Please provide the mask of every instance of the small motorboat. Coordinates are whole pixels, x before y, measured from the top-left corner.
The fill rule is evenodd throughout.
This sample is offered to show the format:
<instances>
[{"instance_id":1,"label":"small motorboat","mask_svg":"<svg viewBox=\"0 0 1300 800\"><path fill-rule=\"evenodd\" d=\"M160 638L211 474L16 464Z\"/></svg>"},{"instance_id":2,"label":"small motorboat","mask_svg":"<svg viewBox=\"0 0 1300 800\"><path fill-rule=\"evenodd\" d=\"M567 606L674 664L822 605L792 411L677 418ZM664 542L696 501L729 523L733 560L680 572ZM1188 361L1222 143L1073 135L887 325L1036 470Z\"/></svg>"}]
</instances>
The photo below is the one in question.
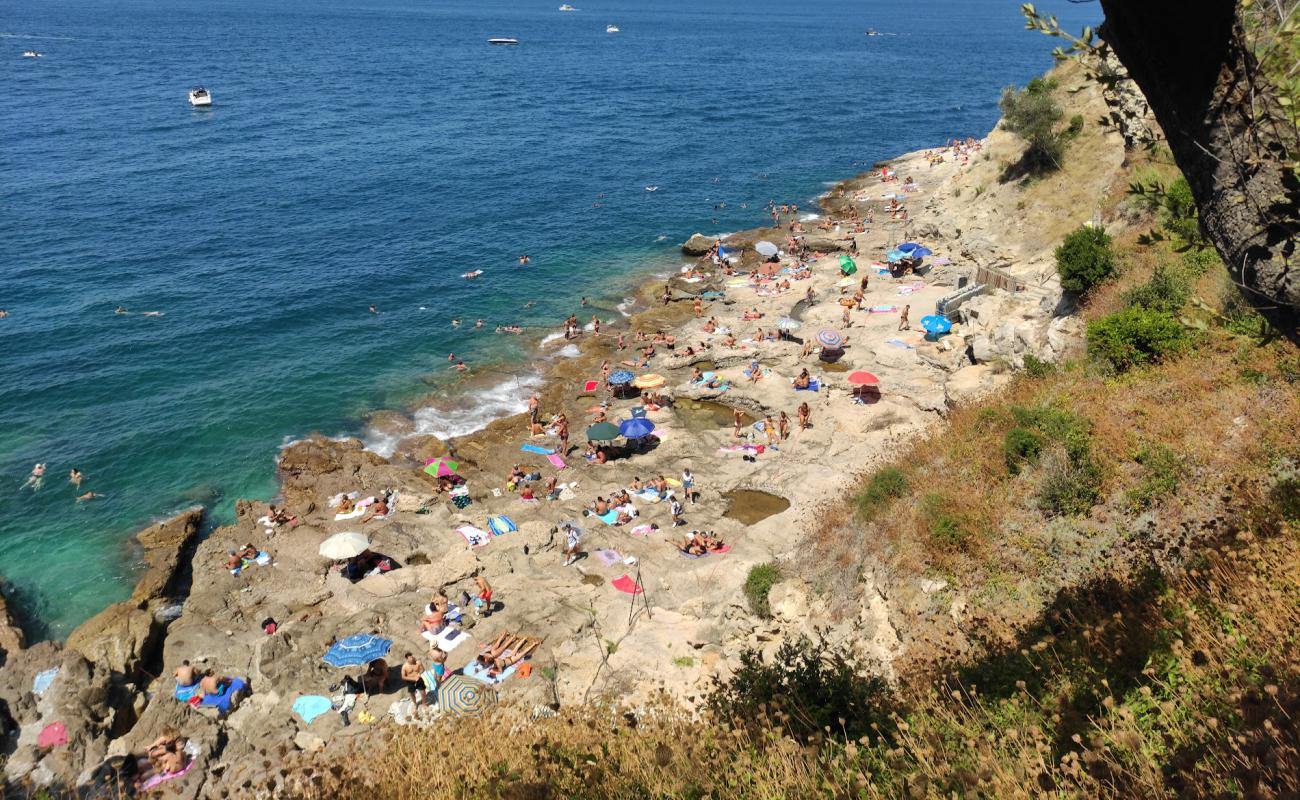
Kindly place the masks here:
<instances>
[{"instance_id":1,"label":"small motorboat","mask_svg":"<svg viewBox=\"0 0 1300 800\"><path fill-rule=\"evenodd\" d=\"M615 25L611 24L606 26L606 33L617 33L621 30Z\"/></svg>"},{"instance_id":2,"label":"small motorboat","mask_svg":"<svg viewBox=\"0 0 1300 800\"><path fill-rule=\"evenodd\" d=\"M564 12L572 12L578 10L573 6L568 4L564 4L559 7L559 11Z\"/></svg>"},{"instance_id":3,"label":"small motorboat","mask_svg":"<svg viewBox=\"0 0 1300 800\"><path fill-rule=\"evenodd\" d=\"M212 103L212 98L210 92L202 87L195 87L190 90L188 95L190 104L194 107L209 107Z\"/></svg>"},{"instance_id":4,"label":"small motorboat","mask_svg":"<svg viewBox=\"0 0 1300 800\"><path fill-rule=\"evenodd\" d=\"M479 277L483 274L483 269L477 269L466 273L462 273L461 277L467 279L471 279Z\"/></svg>"},{"instance_id":5,"label":"small motorboat","mask_svg":"<svg viewBox=\"0 0 1300 800\"><path fill-rule=\"evenodd\" d=\"M37 58L42 57L43 54L38 51L32 50L27 50L22 53L23 57L32 58Z\"/></svg>"},{"instance_id":6,"label":"small motorboat","mask_svg":"<svg viewBox=\"0 0 1300 800\"><path fill-rule=\"evenodd\" d=\"M652 193L658 191L659 186L655 185L645 185L645 191Z\"/></svg>"},{"instance_id":7,"label":"small motorboat","mask_svg":"<svg viewBox=\"0 0 1300 800\"><path fill-rule=\"evenodd\" d=\"M519 45L519 40L512 38L490 38L487 42L491 45Z\"/></svg>"}]
</instances>

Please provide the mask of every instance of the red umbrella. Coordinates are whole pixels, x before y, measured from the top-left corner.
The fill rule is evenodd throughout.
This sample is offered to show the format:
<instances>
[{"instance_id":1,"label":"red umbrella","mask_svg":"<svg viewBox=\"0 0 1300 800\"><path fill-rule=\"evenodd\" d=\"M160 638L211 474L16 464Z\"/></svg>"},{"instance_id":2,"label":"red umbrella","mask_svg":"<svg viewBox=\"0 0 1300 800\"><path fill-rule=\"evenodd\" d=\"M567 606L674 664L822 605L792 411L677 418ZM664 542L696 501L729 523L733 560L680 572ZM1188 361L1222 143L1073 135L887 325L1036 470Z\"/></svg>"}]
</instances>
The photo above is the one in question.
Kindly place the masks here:
<instances>
[{"instance_id":1,"label":"red umbrella","mask_svg":"<svg viewBox=\"0 0 1300 800\"><path fill-rule=\"evenodd\" d=\"M848 376L848 381L851 385L860 386L871 386L878 385L879 381L878 377L871 373L863 371L855 371Z\"/></svg>"}]
</instances>

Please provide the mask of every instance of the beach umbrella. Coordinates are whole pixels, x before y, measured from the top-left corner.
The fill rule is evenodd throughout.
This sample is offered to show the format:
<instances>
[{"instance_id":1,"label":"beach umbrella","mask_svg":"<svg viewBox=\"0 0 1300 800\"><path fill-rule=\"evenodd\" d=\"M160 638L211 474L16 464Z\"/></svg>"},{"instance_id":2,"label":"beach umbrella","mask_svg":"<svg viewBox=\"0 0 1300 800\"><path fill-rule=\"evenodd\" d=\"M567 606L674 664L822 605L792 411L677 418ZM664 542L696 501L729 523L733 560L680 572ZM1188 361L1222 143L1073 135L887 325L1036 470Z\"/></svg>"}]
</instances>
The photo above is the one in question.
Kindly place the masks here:
<instances>
[{"instance_id":1,"label":"beach umbrella","mask_svg":"<svg viewBox=\"0 0 1300 800\"><path fill-rule=\"evenodd\" d=\"M857 272L857 265L851 257L842 254L839 258L839 262L842 274L846 276L852 275Z\"/></svg>"},{"instance_id":2,"label":"beach umbrella","mask_svg":"<svg viewBox=\"0 0 1300 800\"><path fill-rule=\"evenodd\" d=\"M453 715L461 717L478 716L497 701L496 692L488 686L481 682L460 674L454 674L447 677L437 688L437 701L440 709Z\"/></svg>"},{"instance_id":3,"label":"beach umbrella","mask_svg":"<svg viewBox=\"0 0 1300 800\"><path fill-rule=\"evenodd\" d=\"M843 343L843 336L837 331L830 328L823 328L816 333L816 341L824 347L831 349L837 349L841 347Z\"/></svg>"},{"instance_id":4,"label":"beach umbrella","mask_svg":"<svg viewBox=\"0 0 1300 800\"><path fill-rule=\"evenodd\" d=\"M836 284L840 287L849 287L855 285L856 281L850 277L845 276Z\"/></svg>"},{"instance_id":5,"label":"beach umbrella","mask_svg":"<svg viewBox=\"0 0 1300 800\"><path fill-rule=\"evenodd\" d=\"M847 380L851 385L858 386L871 386L878 385L879 379L874 374L863 371L855 371L849 375Z\"/></svg>"},{"instance_id":6,"label":"beach umbrella","mask_svg":"<svg viewBox=\"0 0 1300 800\"><path fill-rule=\"evenodd\" d=\"M587 429L586 434L588 440L593 441L611 441L622 435L618 427L608 422L600 422L594 424Z\"/></svg>"},{"instance_id":7,"label":"beach umbrella","mask_svg":"<svg viewBox=\"0 0 1300 800\"><path fill-rule=\"evenodd\" d=\"M755 246L756 251L762 255L768 257L772 257L777 255L779 251L777 245L767 241L759 241Z\"/></svg>"},{"instance_id":8,"label":"beach umbrella","mask_svg":"<svg viewBox=\"0 0 1300 800\"><path fill-rule=\"evenodd\" d=\"M911 257L910 253L895 249L888 252L886 256L891 263L901 261Z\"/></svg>"},{"instance_id":9,"label":"beach umbrella","mask_svg":"<svg viewBox=\"0 0 1300 800\"><path fill-rule=\"evenodd\" d=\"M932 254L932 251L920 244L913 242L905 242L899 245L893 250L906 254L908 257L921 258Z\"/></svg>"},{"instance_id":10,"label":"beach umbrella","mask_svg":"<svg viewBox=\"0 0 1300 800\"><path fill-rule=\"evenodd\" d=\"M448 477L455 473L459 467L459 463L455 461L445 458L438 458L427 461L423 471L428 474L438 477Z\"/></svg>"},{"instance_id":11,"label":"beach umbrella","mask_svg":"<svg viewBox=\"0 0 1300 800\"><path fill-rule=\"evenodd\" d=\"M946 317L939 315L929 315L922 318L920 321L923 328L927 333L936 334L942 334L950 332L953 324Z\"/></svg>"},{"instance_id":12,"label":"beach umbrella","mask_svg":"<svg viewBox=\"0 0 1300 800\"><path fill-rule=\"evenodd\" d=\"M634 418L619 423L619 429L622 435L628 439L639 439L649 435L656 427L654 423L647 419L643 418Z\"/></svg>"},{"instance_id":13,"label":"beach umbrella","mask_svg":"<svg viewBox=\"0 0 1300 800\"><path fill-rule=\"evenodd\" d=\"M783 317L777 320L776 325L780 330L789 331L795 331L802 327L802 323L789 317Z\"/></svg>"},{"instance_id":14,"label":"beach umbrella","mask_svg":"<svg viewBox=\"0 0 1300 800\"><path fill-rule=\"evenodd\" d=\"M651 389L660 387L666 384L666 379L661 375L654 373L648 373L638 377L632 381L632 386L639 389Z\"/></svg>"},{"instance_id":15,"label":"beach umbrella","mask_svg":"<svg viewBox=\"0 0 1300 800\"><path fill-rule=\"evenodd\" d=\"M340 532L329 537L321 543L318 551L321 556L333 560L347 559L358 555L370 548L370 541L364 534L355 532Z\"/></svg>"},{"instance_id":16,"label":"beach umbrella","mask_svg":"<svg viewBox=\"0 0 1300 800\"><path fill-rule=\"evenodd\" d=\"M624 370L619 370L612 373L608 379L608 383L612 385L622 385L632 382L635 376L631 372Z\"/></svg>"},{"instance_id":17,"label":"beach umbrella","mask_svg":"<svg viewBox=\"0 0 1300 800\"><path fill-rule=\"evenodd\" d=\"M391 640L367 633L357 633L335 642L324 654L323 659L332 666L340 668L368 664L372 661L385 655L391 646Z\"/></svg>"}]
</instances>

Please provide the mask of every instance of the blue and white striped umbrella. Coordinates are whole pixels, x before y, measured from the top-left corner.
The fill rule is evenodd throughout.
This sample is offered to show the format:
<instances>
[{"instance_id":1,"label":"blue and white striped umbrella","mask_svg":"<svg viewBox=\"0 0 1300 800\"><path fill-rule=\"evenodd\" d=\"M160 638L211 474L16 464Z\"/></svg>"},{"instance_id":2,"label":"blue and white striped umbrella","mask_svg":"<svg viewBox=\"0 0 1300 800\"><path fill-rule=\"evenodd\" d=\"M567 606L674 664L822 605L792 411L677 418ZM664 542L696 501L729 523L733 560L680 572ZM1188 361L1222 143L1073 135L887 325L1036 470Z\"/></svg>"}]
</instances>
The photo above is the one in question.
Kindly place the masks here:
<instances>
[{"instance_id":1,"label":"blue and white striped umbrella","mask_svg":"<svg viewBox=\"0 0 1300 800\"><path fill-rule=\"evenodd\" d=\"M831 349L837 349L843 345L843 336L837 331L830 328L822 328L816 335L816 341L824 347Z\"/></svg>"},{"instance_id":2,"label":"blue and white striped umbrella","mask_svg":"<svg viewBox=\"0 0 1300 800\"><path fill-rule=\"evenodd\" d=\"M357 633L335 642L324 655L323 659L332 666L341 668L366 664L385 655L391 647L392 641L370 633Z\"/></svg>"},{"instance_id":3,"label":"blue and white striped umbrella","mask_svg":"<svg viewBox=\"0 0 1300 800\"><path fill-rule=\"evenodd\" d=\"M622 385L630 383L635 377L634 373L624 370L614 371L609 377L608 382L612 385Z\"/></svg>"}]
</instances>

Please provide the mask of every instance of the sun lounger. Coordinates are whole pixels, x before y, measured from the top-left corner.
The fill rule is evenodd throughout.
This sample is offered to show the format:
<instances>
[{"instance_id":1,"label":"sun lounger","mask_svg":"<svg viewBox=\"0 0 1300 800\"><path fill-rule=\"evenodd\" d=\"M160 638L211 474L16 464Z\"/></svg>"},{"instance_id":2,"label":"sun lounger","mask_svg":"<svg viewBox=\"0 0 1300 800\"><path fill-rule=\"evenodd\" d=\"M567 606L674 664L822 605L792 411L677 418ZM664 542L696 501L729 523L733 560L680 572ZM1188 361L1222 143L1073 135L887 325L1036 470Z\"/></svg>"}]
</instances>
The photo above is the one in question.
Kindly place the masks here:
<instances>
[{"instance_id":1,"label":"sun lounger","mask_svg":"<svg viewBox=\"0 0 1300 800\"><path fill-rule=\"evenodd\" d=\"M471 548L477 548L485 546L489 543L491 539L490 534L472 525L465 525L455 529L459 534L463 536Z\"/></svg>"}]
</instances>

